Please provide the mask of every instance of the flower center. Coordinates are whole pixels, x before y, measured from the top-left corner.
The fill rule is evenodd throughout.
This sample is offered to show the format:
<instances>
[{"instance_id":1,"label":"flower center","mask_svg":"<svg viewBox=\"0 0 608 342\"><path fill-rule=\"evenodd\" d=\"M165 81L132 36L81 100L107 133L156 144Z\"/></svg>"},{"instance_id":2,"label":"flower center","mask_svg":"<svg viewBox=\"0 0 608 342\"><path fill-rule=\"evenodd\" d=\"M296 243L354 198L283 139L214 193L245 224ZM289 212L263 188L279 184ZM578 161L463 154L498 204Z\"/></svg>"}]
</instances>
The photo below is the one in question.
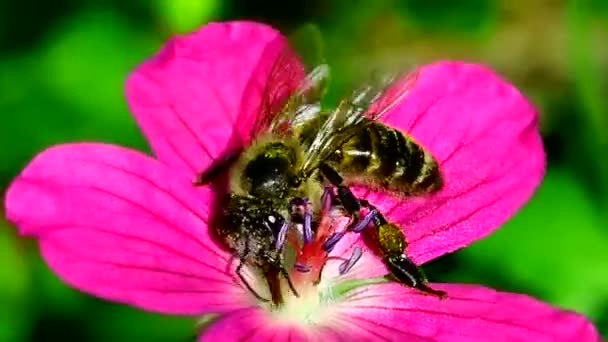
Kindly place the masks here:
<instances>
[{"instance_id":1,"label":"flower center","mask_svg":"<svg viewBox=\"0 0 608 342\"><path fill-rule=\"evenodd\" d=\"M332 310L336 300L332 293L332 288L325 284L319 283L320 284L304 287L299 287L299 297L289 293L285 297L285 301L281 306L270 308L270 318L274 321L305 326L324 323L328 322L333 315Z\"/></svg>"},{"instance_id":2,"label":"flower center","mask_svg":"<svg viewBox=\"0 0 608 342\"><path fill-rule=\"evenodd\" d=\"M284 302L279 305L272 303L258 303L268 311L272 319L279 322L292 323L303 325L319 324L328 321L332 315L333 308L340 295L338 287L330 281L322 279L322 272L330 256L331 251L340 238L331 238L336 235L334 226L342 226L326 212L322 212L313 234L308 238L303 239L297 230L291 230L287 235L285 244L287 256L286 265L292 265L289 271L289 276L297 292L297 296L290 288L286 281L281 281L281 291ZM361 250L356 246L352 258L344 260L338 269L341 274L347 273L354 265L361 255ZM257 280L263 283L262 279Z\"/></svg>"},{"instance_id":3,"label":"flower center","mask_svg":"<svg viewBox=\"0 0 608 342\"><path fill-rule=\"evenodd\" d=\"M283 264L288 274L272 271L256 272L255 268L249 268L247 273L254 286L251 290L258 299L257 304L267 312L269 319L278 323L298 324L304 327L330 321L334 315L337 303L344 294L354 288L368 283L369 279L355 279L340 276L348 273L357 263L363 253L360 247L353 247L350 258L344 255L344 249L337 255L329 255L347 233L357 234L370 224L371 210L363 210L354 223L341 212L337 213L331 205L330 189L326 188L321 200L317 220L313 222L312 204L305 198L295 198L290 202L292 215L300 219L294 219L292 225L284 224L276 232L276 248L283 251ZM322 275L329 260L330 268ZM371 279L375 284L379 279ZM381 282L387 281L382 277Z\"/></svg>"}]
</instances>

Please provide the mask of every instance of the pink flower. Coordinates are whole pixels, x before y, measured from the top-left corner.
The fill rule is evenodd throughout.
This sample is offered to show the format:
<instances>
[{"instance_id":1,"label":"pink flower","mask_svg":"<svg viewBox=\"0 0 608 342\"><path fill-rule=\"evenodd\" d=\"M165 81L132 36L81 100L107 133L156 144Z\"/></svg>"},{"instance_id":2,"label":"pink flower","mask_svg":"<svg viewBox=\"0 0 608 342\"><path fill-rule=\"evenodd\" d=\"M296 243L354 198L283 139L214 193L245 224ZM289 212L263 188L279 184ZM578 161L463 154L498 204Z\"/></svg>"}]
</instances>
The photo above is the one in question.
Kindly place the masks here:
<instances>
[{"instance_id":1,"label":"pink flower","mask_svg":"<svg viewBox=\"0 0 608 342\"><path fill-rule=\"evenodd\" d=\"M475 285L431 284L449 295L442 300L395 283L371 284L387 271L380 259L366 250L351 272L341 275L337 268L342 261L330 258L317 287L303 280L296 284L301 297L287 296L285 306L276 310L256 300L235 277L232 256L213 241L208 230L212 188L192 186L192 179L230 147L235 127L246 128L259 119L256 115L271 65L286 43L277 31L261 24L236 22L207 25L193 34L172 39L155 57L140 65L127 82L128 103L151 146L156 159L126 148L98 143L76 143L52 147L36 156L11 185L6 196L6 216L18 226L20 233L38 239L44 260L67 284L93 295L158 313L199 316L212 313L219 315L201 335L200 341L305 341L366 341L370 340L419 341L599 341L594 327L576 313L559 310L524 295L503 293ZM411 134L440 160L446 186L434 196L421 199L401 200L361 188L357 189L404 229L409 242L407 253L419 264L458 249L486 235L499 226L529 198L542 177L545 162L535 111L519 92L485 67L457 62L442 62L420 67L410 92L385 118L387 123ZM366 247L357 234L350 234L337 245L331 256L349 258L354 246Z\"/></svg>"}]
</instances>

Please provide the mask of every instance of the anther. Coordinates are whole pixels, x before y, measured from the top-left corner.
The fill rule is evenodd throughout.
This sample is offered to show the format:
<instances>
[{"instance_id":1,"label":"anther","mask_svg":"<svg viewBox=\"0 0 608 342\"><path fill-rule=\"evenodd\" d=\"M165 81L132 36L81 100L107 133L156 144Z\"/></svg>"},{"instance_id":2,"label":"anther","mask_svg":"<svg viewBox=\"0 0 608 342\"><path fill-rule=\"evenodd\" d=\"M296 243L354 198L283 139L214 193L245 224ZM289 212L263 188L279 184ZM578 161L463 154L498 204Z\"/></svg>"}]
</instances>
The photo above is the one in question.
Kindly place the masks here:
<instances>
[{"instance_id":1,"label":"anther","mask_svg":"<svg viewBox=\"0 0 608 342\"><path fill-rule=\"evenodd\" d=\"M345 234L344 230L341 232L333 233L324 243L322 247L326 252L328 252L332 251L336 244L342 239Z\"/></svg>"},{"instance_id":2,"label":"anther","mask_svg":"<svg viewBox=\"0 0 608 342\"><path fill-rule=\"evenodd\" d=\"M313 237L312 226L312 216L311 211L307 210L304 215L303 232L303 239L305 244L307 244L311 242Z\"/></svg>"},{"instance_id":3,"label":"anther","mask_svg":"<svg viewBox=\"0 0 608 342\"><path fill-rule=\"evenodd\" d=\"M308 199L305 197L296 197L291 200L290 203L291 206L306 206L308 203Z\"/></svg>"},{"instance_id":4,"label":"anther","mask_svg":"<svg viewBox=\"0 0 608 342\"><path fill-rule=\"evenodd\" d=\"M294 265L295 269L299 272L305 273L310 271L311 270L311 266L304 264L298 262Z\"/></svg>"},{"instance_id":5,"label":"anther","mask_svg":"<svg viewBox=\"0 0 608 342\"><path fill-rule=\"evenodd\" d=\"M339 273L342 275L350 271L355 265L358 262L362 255L362 249L359 247L354 247L351 257L347 260L340 264L339 269Z\"/></svg>"},{"instance_id":6,"label":"anther","mask_svg":"<svg viewBox=\"0 0 608 342\"><path fill-rule=\"evenodd\" d=\"M371 209L368 213L366 213L362 219L353 223L346 229L355 232L360 232L365 229L378 214L378 211L374 208L375 209Z\"/></svg>"},{"instance_id":7,"label":"anther","mask_svg":"<svg viewBox=\"0 0 608 342\"><path fill-rule=\"evenodd\" d=\"M277 250L281 250L283 245L285 241L286 235L288 229L288 225L287 222L284 222L279 231L277 235L276 243L275 246Z\"/></svg>"}]
</instances>

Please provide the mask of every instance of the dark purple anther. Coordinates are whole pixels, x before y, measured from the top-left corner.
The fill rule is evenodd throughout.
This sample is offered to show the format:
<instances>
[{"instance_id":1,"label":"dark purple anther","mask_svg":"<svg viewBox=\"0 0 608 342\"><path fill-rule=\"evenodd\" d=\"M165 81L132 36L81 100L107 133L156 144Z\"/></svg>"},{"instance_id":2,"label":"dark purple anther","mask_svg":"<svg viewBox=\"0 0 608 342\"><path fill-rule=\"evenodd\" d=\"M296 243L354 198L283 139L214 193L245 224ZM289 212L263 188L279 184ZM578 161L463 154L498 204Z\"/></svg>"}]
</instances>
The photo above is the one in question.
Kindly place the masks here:
<instances>
[{"instance_id":1,"label":"dark purple anther","mask_svg":"<svg viewBox=\"0 0 608 342\"><path fill-rule=\"evenodd\" d=\"M296 263L294 266L297 271L300 272L305 273L310 271L311 269L312 268L308 265L300 263Z\"/></svg>"},{"instance_id":2,"label":"dark purple anther","mask_svg":"<svg viewBox=\"0 0 608 342\"><path fill-rule=\"evenodd\" d=\"M345 232L336 232L338 233L333 233L324 243L322 247L328 253L332 251L335 246L341 239L344 236Z\"/></svg>"},{"instance_id":3,"label":"dark purple anther","mask_svg":"<svg viewBox=\"0 0 608 342\"><path fill-rule=\"evenodd\" d=\"M312 213L308 210L307 210L304 215L303 232L303 239L305 244L307 244L311 242L313 237L312 226Z\"/></svg>"},{"instance_id":4,"label":"dark purple anther","mask_svg":"<svg viewBox=\"0 0 608 342\"><path fill-rule=\"evenodd\" d=\"M279 231L277 235L276 244L275 246L277 250L281 250L283 245L285 241L286 235L288 229L288 225L287 222L284 222Z\"/></svg>"},{"instance_id":5,"label":"dark purple anther","mask_svg":"<svg viewBox=\"0 0 608 342\"><path fill-rule=\"evenodd\" d=\"M298 197L297 198L293 198L290 202L290 205L293 206L306 206L308 203L308 199L305 197L302 198Z\"/></svg>"},{"instance_id":6,"label":"dark purple anther","mask_svg":"<svg viewBox=\"0 0 608 342\"><path fill-rule=\"evenodd\" d=\"M341 275L346 273L350 271L355 265L361 257L363 252L361 248L359 247L354 247L351 257L347 260L340 264L339 268L339 272Z\"/></svg>"},{"instance_id":7,"label":"dark purple anther","mask_svg":"<svg viewBox=\"0 0 608 342\"><path fill-rule=\"evenodd\" d=\"M355 222L349 226L348 230L355 232L360 232L366 228L371 222L374 217L376 217L377 213L378 213L376 209L372 209L366 214L364 216L360 221Z\"/></svg>"},{"instance_id":8,"label":"dark purple anther","mask_svg":"<svg viewBox=\"0 0 608 342\"><path fill-rule=\"evenodd\" d=\"M333 199L333 188L331 187L325 187L324 191L322 195L321 200L322 210L324 211L328 211L330 210Z\"/></svg>"}]
</instances>

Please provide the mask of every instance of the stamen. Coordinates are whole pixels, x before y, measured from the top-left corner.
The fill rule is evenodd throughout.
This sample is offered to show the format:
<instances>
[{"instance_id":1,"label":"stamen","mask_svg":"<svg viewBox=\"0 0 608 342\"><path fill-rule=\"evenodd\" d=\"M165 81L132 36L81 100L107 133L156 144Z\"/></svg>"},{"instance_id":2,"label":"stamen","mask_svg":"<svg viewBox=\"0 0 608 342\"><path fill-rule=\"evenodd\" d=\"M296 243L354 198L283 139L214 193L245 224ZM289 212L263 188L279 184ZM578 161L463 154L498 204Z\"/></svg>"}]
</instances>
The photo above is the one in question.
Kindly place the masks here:
<instances>
[{"instance_id":1,"label":"stamen","mask_svg":"<svg viewBox=\"0 0 608 342\"><path fill-rule=\"evenodd\" d=\"M347 229L347 230L359 233L360 232L366 228L377 215L378 213L377 209L373 209L364 215L363 219L360 220L351 224Z\"/></svg>"},{"instance_id":2,"label":"stamen","mask_svg":"<svg viewBox=\"0 0 608 342\"><path fill-rule=\"evenodd\" d=\"M333 188L331 187L325 187L324 191L321 198L322 210L326 212L327 212L331 209L331 205L333 200Z\"/></svg>"},{"instance_id":3,"label":"stamen","mask_svg":"<svg viewBox=\"0 0 608 342\"><path fill-rule=\"evenodd\" d=\"M275 246L277 250L281 250L285 241L287 230L288 232L288 226L287 222L283 222L283 224L278 232Z\"/></svg>"},{"instance_id":4,"label":"stamen","mask_svg":"<svg viewBox=\"0 0 608 342\"><path fill-rule=\"evenodd\" d=\"M290 200L290 206L294 207L301 206L306 206L308 203L308 199L305 197L297 197Z\"/></svg>"},{"instance_id":5,"label":"stamen","mask_svg":"<svg viewBox=\"0 0 608 342\"><path fill-rule=\"evenodd\" d=\"M294 265L295 269L299 272L306 273L312 270L311 266L301 263L300 264L299 262Z\"/></svg>"},{"instance_id":6,"label":"stamen","mask_svg":"<svg viewBox=\"0 0 608 342\"><path fill-rule=\"evenodd\" d=\"M303 239L305 244L307 244L311 242L313 238L312 225L312 214L308 208L304 215L303 234Z\"/></svg>"},{"instance_id":7,"label":"stamen","mask_svg":"<svg viewBox=\"0 0 608 342\"><path fill-rule=\"evenodd\" d=\"M324 243L322 247L326 252L330 252L335 246L343 237L345 234L344 230L341 232L333 233Z\"/></svg>"},{"instance_id":8,"label":"stamen","mask_svg":"<svg viewBox=\"0 0 608 342\"><path fill-rule=\"evenodd\" d=\"M301 198L297 197L290 200L290 206L292 221L303 224L302 228L302 232L303 238L305 244L309 244L313 240L312 223L312 209L309 202L307 197L303 197Z\"/></svg>"},{"instance_id":9,"label":"stamen","mask_svg":"<svg viewBox=\"0 0 608 342\"><path fill-rule=\"evenodd\" d=\"M351 257L347 260L341 264L340 263L339 270L340 274L342 275L350 271L355 265L361 257L363 252L361 248L359 247L354 247Z\"/></svg>"}]
</instances>

